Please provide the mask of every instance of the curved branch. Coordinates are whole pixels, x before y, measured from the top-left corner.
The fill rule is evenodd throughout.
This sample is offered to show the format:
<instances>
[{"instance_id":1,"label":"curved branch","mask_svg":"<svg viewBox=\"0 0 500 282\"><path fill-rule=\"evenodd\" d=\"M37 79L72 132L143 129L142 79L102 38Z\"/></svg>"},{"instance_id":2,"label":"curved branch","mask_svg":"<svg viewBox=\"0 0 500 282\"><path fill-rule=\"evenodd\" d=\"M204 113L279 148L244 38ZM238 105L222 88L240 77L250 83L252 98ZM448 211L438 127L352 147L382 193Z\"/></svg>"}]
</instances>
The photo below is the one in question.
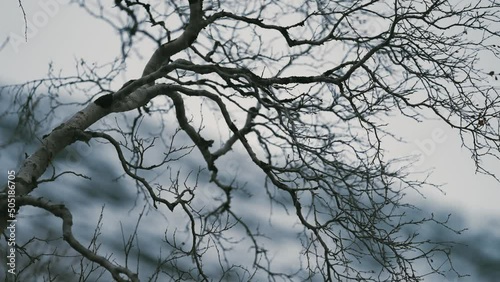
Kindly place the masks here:
<instances>
[{"instance_id":1,"label":"curved branch","mask_svg":"<svg viewBox=\"0 0 500 282\"><path fill-rule=\"evenodd\" d=\"M105 139L109 141L114 147L116 151L123 169L127 175L141 183L148 191L150 195L153 200L153 204L157 209L156 202L159 202L164 204L172 211L178 202L171 203L163 198L156 196L153 189L149 183L145 179L130 171L128 167L128 163L125 158L118 142L114 138L109 135L105 133L87 131L82 134L86 134L92 137L97 137Z\"/></svg>"},{"instance_id":2,"label":"curved branch","mask_svg":"<svg viewBox=\"0 0 500 282\"><path fill-rule=\"evenodd\" d=\"M73 223L71 212L63 205L54 205L40 198L35 198L29 196L15 197L20 206L28 205L44 209L45 210L62 219L63 223L62 226L63 238L70 246L84 257L100 265L109 271L115 280L121 282L126 282L130 281L135 282L139 281L138 275L135 273L124 267L119 266L112 263L104 257L96 254L83 246L74 236L72 230ZM130 279L123 279L121 274L125 275Z\"/></svg>"},{"instance_id":3,"label":"curved branch","mask_svg":"<svg viewBox=\"0 0 500 282\"><path fill-rule=\"evenodd\" d=\"M142 76L145 76L154 72L161 68L162 65L169 62L171 56L190 46L196 39L200 31L206 24L202 18L203 13L202 8L202 0L189 0L190 13L191 13L189 22L185 30L182 35L172 41L168 42L164 44L156 50L144 68Z\"/></svg>"}]
</instances>

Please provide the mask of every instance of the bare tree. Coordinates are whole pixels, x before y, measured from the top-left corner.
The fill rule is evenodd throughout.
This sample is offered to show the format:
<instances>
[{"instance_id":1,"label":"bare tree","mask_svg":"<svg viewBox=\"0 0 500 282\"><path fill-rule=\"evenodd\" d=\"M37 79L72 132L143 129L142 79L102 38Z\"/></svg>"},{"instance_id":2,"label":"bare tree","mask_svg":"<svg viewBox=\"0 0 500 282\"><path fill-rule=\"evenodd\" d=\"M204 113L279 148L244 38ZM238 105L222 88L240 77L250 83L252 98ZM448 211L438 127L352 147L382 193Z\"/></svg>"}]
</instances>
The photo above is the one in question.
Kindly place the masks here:
<instances>
[{"instance_id":1,"label":"bare tree","mask_svg":"<svg viewBox=\"0 0 500 282\"><path fill-rule=\"evenodd\" d=\"M147 211L169 217L171 212L184 214L186 228L184 237L177 233L164 239L172 251L166 257L158 254L154 273L143 273L150 281L185 280L395 281L419 281L431 274L446 275L452 268L449 243L431 241L418 235L418 227L423 224L447 227L447 219L439 220L431 215L416 219L408 215L418 209L404 200L405 191L434 185L410 175L411 163L407 158L389 159L384 154L384 141L398 136L384 128L390 116L419 120L436 116L459 132L465 146L469 149L480 172L489 173L480 160L486 157L499 158L499 124L500 96L491 80L499 73L476 66L483 53L499 59L498 28L500 5L497 1L342 1L160 1L154 2L116 1L114 6L98 1L73 1L96 19L106 22L118 32L122 42L120 60L98 66L80 61L74 75L63 76L53 70L47 78L0 88L4 100L9 93L11 107L3 116L18 115L21 122L17 130L39 139L37 148L23 161L11 184L5 187L1 195L2 229L8 238L6 226L16 213L5 213L10 199L15 199L15 209L26 206L39 208L62 220L62 237L76 257L97 266L92 271L104 270L117 281L140 281L137 269L116 261L98 248L99 224L92 242L80 242L72 227L76 215L67 207L49 198L33 196L34 188L59 180L60 176L85 177L80 171L58 171L52 165L60 153L72 143L81 142L113 149L125 175L135 182L138 195L143 195ZM263 194L266 200L253 204L270 210L269 218L280 221L280 213L296 219L289 225L301 247L300 265L291 266L289 271L275 270L275 259L268 251L267 239L279 240L281 235L260 228L253 220L255 211L249 212L234 202L243 193ZM154 43L156 47L140 76L114 91L111 85L125 69L127 60L145 53L138 43ZM232 152L243 153L247 171L257 168L263 178L254 180L259 190L249 192L239 180L245 175L241 172L228 175L226 164L235 156ZM230 258L241 242L233 237L236 232L242 234L253 259L243 266ZM73 116L44 134L43 125L52 122L55 114L68 108L80 107ZM211 192L204 192L197 182L203 173L207 175ZM190 156L198 161L199 171L180 165ZM85 93L85 100L68 101L67 94ZM131 247L140 236L137 226L126 246ZM154 130L142 128L147 121L154 121ZM172 230L177 227L159 223L163 228ZM18 246L18 251L29 252L29 248ZM126 247L122 256L131 256ZM7 192L15 188L15 197Z\"/></svg>"}]
</instances>

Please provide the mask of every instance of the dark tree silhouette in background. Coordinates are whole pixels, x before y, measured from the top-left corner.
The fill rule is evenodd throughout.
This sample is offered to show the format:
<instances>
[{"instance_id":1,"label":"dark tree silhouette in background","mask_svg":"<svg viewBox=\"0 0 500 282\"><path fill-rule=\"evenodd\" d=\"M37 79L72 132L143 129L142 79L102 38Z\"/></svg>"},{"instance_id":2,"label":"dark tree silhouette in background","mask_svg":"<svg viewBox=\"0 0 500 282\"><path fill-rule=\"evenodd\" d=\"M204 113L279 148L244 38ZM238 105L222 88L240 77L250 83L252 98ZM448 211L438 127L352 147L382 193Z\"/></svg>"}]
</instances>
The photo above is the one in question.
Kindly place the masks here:
<instances>
[{"instance_id":1,"label":"dark tree silhouette in background","mask_svg":"<svg viewBox=\"0 0 500 282\"><path fill-rule=\"evenodd\" d=\"M391 117L418 120L437 117L456 130L471 153L479 172L490 173L481 160L499 157L499 93L492 82L498 71L477 67L481 55L498 59L500 4L493 1L321 1L114 1L78 1L72 2L115 29L122 42L120 59L100 65L79 61L74 74L64 75L51 67L45 79L1 87L2 103L7 104L1 118L15 120L14 136L1 146L26 143L27 136L35 142L16 169L15 188L19 222L25 210L49 213L62 239L57 242L33 234L31 241L17 242L18 267L24 270L14 278L24 282L29 273L57 280L65 275L50 273L63 269L78 276L72 281L109 281L111 276L118 281L283 281L419 281L429 276L456 273L451 258L451 242L434 242L418 234L420 226L448 227L447 219L434 217L431 212L417 220L410 215L418 208L405 201L404 194L434 185L411 173L412 158L389 159L385 154L384 140L398 140L398 132L390 132L385 126ZM120 254L103 250L98 236L107 228L99 216L86 218L97 227L90 241L82 239L72 224L79 217L88 217L72 210L65 200L36 195L38 190L50 191L52 185L64 179L93 186L121 175L136 185L119 185L115 190L136 195L128 208L137 224L153 215L161 215L154 225L164 233L164 244L151 248L137 227ZM114 157L99 164L105 167L119 161L121 171L113 176L87 177L88 171L103 169L92 165L84 170L58 170L59 155L74 142L113 151ZM297 262L284 268L277 265L289 258L272 253L272 245L286 239L302 247L290 259ZM142 75L116 88L128 61L146 56ZM8 188L4 187L0 198L2 231L6 234ZM256 217L260 211L267 211L268 220L281 223L273 228L262 228ZM73 252L72 260L56 259L57 270L45 259L66 257L64 252ZM41 255L38 242L59 247ZM137 260L140 245L151 260ZM56 118L70 109L75 114L63 121ZM93 195L107 208L100 190ZM140 44L156 44L151 54ZM175 217L182 223L177 227L167 219ZM227 168L239 164L238 170Z\"/></svg>"}]
</instances>

